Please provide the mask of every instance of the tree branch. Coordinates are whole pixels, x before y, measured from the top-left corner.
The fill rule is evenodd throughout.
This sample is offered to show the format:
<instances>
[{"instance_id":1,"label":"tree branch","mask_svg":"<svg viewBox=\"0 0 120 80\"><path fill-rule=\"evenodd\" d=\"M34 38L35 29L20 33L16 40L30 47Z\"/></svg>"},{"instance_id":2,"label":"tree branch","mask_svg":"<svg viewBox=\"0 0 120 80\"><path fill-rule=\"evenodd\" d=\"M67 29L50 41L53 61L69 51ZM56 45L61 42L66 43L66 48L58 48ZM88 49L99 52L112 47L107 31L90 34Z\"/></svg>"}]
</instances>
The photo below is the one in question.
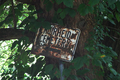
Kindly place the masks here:
<instances>
[{"instance_id":1,"label":"tree branch","mask_svg":"<svg viewBox=\"0 0 120 80\"><path fill-rule=\"evenodd\" d=\"M8 0L0 0L0 6L6 2Z\"/></svg>"},{"instance_id":2,"label":"tree branch","mask_svg":"<svg viewBox=\"0 0 120 80\"><path fill-rule=\"evenodd\" d=\"M16 1L28 4L34 5L35 4L34 0L16 0ZM0 0L0 6L6 2L7 1L9 0Z\"/></svg>"},{"instance_id":3,"label":"tree branch","mask_svg":"<svg viewBox=\"0 0 120 80\"><path fill-rule=\"evenodd\" d=\"M12 6L13 18L14 27L16 30L16 19L15 15L14 6L13 0L11 0Z\"/></svg>"},{"instance_id":4,"label":"tree branch","mask_svg":"<svg viewBox=\"0 0 120 80\"><path fill-rule=\"evenodd\" d=\"M34 1L35 0L18 0L16 1L20 2L33 5L35 4Z\"/></svg>"},{"instance_id":5,"label":"tree branch","mask_svg":"<svg viewBox=\"0 0 120 80\"><path fill-rule=\"evenodd\" d=\"M30 42L33 42L34 41L35 33L30 31L27 31L20 29L6 28L7 29L3 28L1 29L0 30L0 41L3 40L17 39L22 38L20 37L27 36L29 38Z\"/></svg>"}]
</instances>

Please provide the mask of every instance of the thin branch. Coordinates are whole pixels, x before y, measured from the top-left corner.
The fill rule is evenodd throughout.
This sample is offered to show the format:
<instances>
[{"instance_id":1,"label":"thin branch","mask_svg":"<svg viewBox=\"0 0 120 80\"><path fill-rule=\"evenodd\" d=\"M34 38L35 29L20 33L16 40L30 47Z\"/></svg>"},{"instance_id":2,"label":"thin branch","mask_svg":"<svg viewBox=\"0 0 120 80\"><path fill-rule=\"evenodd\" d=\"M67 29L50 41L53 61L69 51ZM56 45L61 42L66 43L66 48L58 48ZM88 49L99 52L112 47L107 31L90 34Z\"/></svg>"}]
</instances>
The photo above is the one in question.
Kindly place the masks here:
<instances>
[{"instance_id":1,"label":"thin branch","mask_svg":"<svg viewBox=\"0 0 120 80\"><path fill-rule=\"evenodd\" d=\"M13 0L11 0L12 6L13 18L14 25L14 29L16 29L16 19L15 15L14 6Z\"/></svg>"},{"instance_id":2,"label":"thin branch","mask_svg":"<svg viewBox=\"0 0 120 80\"><path fill-rule=\"evenodd\" d=\"M8 0L0 0L0 6L6 2Z\"/></svg>"}]
</instances>

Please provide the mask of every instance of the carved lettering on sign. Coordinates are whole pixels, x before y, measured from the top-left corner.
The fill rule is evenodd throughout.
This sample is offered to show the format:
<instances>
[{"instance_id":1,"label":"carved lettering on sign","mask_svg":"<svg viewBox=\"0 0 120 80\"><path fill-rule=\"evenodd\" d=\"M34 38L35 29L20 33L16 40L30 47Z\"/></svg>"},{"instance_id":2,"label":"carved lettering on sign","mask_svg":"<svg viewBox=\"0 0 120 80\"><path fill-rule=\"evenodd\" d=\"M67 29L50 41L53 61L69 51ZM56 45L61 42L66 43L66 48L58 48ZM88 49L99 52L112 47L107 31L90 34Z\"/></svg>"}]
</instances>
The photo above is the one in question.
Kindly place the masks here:
<instances>
[{"instance_id":1,"label":"carved lettering on sign","mask_svg":"<svg viewBox=\"0 0 120 80\"><path fill-rule=\"evenodd\" d=\"M42 33L40 35L39 31L40 33L40 30L38 30L37 36L36 36L33 49L32 53L37 54L42 54L42 55L55 57L66 61L71 61L73 59L73 55L74 55L77 43L79 38L80 32L80 30L79 29L75 29L61 28L57 25L51 25L51 29L50 30L42 29Z\"/></svg>"}]
</instances>

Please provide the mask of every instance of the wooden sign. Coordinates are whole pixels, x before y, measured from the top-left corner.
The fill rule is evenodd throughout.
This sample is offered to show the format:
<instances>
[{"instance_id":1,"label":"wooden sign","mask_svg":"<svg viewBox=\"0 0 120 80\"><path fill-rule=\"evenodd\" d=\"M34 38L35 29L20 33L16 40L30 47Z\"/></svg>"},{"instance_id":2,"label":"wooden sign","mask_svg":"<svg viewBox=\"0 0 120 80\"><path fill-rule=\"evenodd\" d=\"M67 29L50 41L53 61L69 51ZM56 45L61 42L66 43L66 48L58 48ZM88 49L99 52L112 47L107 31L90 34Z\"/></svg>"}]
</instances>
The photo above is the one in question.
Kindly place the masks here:
<instances>
[{"instance_id":1,"label":"wooden sign","mask_svg":"<svg viewBox=\"0 0 120 80\"><path fill-rule=\"evenodd\" d=\"M69 62L72 60L73 60L73 59L75 52L79 37L80 33L80 30L78 29L74 29L62 28L61 29L59 25L51 25L51 29L49 30L43 29L45 28L41 29L39 28L35 38L34 44L31 52L32 54L41 55L52 57L61 59L62 60Z\"/></svg>"}]
</instances>

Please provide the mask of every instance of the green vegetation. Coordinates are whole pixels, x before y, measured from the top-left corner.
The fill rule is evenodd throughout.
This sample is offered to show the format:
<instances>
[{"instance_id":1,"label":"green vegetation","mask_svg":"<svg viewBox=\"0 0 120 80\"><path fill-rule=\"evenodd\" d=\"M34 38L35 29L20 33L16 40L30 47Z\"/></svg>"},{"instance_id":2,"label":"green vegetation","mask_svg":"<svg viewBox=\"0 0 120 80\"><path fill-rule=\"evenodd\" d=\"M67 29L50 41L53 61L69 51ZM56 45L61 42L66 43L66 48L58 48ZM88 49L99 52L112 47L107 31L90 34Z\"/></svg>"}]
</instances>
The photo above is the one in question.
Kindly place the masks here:
<instances>
[{"instance_id":1,"label":"green vegetation","mask_svg":"<svg viewBox=\"0 0 120 80\"><path fill-rule=\"evenodd\" d=\"M35 0L30 0L27 3L27 0L22 0L19 2L20 0L5 0L5 2L1 0L0 1L0 29L15 29L16 31L19 29L24 30L17 37L15 34L14 38L10 35L0 34L0 68L0 79L3 80L56 80L60 78L60 72L58 66L58 64L48 63L46 61L44 56L40 56L31 54L32 42L30 37L26 36L20 36L25 34L25 31L37 32L37 28L43 27L47 29L51 29L50 28L51 23L56 23L63 26L67 25L70 20L66 18L74 19L77 15L81 20L83 19L87 21L88 17L92 20L93 20L90 26L92 30L88 33L89 35L86 42L82 42L86 45L81 47L85 48L84 49L84 55L78 55L82 53L81 52L77 53L74 59L71 63L64 62L64 64L68 64L65 68L63 72L64 77L65 75L65 80L97 80L97 77L90 77L86 74L92 74L96 76L101 76L100 80L120 80L120 74L117 68L116 69L116 64L119 64L119 59L120 61L119 54L120 50L116 50L119 44L116 42L119 42L120 34L119 28L120 24L120 1L118 0L41 0L41 5L43 7L38 6L38 3L40 3L39 0L37 0L38 2L34 2ZM80 28L83 36L83 34L82 30L85 31L84 29L88 30L89 29L79 26L76 28ZM3 36L5 36L10 37L8 39ZM115 42L117 43L115 44L111 44ZM49 14L52 12L54 14ZM81 45L78 45L78 47L81 46ZM53 8L55 9L53 12ZM88 24L87 22L84 24ZM83 38L85 37L81 37L79 38ZM5 38L6 40L2 39ZM17 34L17 32L14 33ZM89 26L84 26L87 27ZM12 40L7 40L10 39Z\"/></svg>"}]
</instances>

